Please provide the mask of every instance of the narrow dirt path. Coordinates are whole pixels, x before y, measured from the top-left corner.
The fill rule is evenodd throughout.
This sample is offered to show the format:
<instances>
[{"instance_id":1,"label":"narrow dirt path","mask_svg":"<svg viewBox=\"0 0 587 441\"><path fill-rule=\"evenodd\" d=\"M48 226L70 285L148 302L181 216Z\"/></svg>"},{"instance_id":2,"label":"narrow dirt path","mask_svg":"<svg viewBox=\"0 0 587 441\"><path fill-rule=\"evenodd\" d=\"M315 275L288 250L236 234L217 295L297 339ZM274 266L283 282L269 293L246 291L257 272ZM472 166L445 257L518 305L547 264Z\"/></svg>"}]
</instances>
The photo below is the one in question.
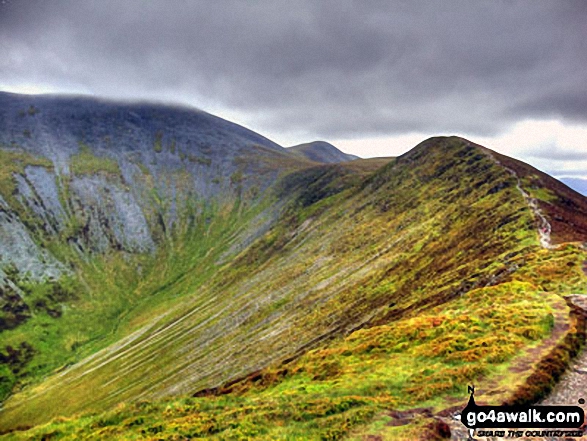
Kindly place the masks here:
<instances>
[{"instance_id":1,"label":"narrow dirt path","mask_svg":"<svg viewBox=\"0 0 587 441\"><path fill-rule=\"evenodd\" d=\"M581 353L574 360L567 371L563 376L547 398L543 400L540 404L547 404L552 405L556 404L565 405L577 405L580 398L587 400L587 350L583 349ZM572 304L575 310L587 317L587 296L579 295L567 296L568 301Z\"/></svg>"},{"instance_id":2,"label":"narrow dirt path","mask_svg":"<svg viewBox=\"0 0 587 441\"><path fill-rule=\"evenodd\" d=\"M539 207L537 199L532 197L529 193L524 190L519 176L516 171L504 165L489 151L485 151L488 156L498 165L508 172L516 181L516 187L525 200L529 208L530 208L538 222L538 231L540 243L543 248L550 249L557 249L552 243L551 238L552 226L542 211Z\"/></svg>"},{"instance_id":3,"label":"narrow dirt path","mask_svg":"<svg viewBox=\"0 0 587 441\"><path fill-rule=\"evenodd\" d=\"M548 396L543 400L536 404L547 405L580 405L579 400L583 399L587 400L587 349L584 348L581 353L577 356L568 369ZM444 416L441 420L449 425L451 434L451 440L470 440L468 431L458 418L459 417L458 410L450 415ZM578 294L566 297L567 303L578 313L587 317L587 296ZM522 437L516 439L523 441L553 441L560 440L560 438L541 437L543 438L534 437L530 438ZM499 441L512 438L495 438L479 437L477 436L472 439L488 441ZM587 275L587 262L585 262L584 269ZM586 405L581 406L587 410Z\"/></svg>"},{"instance_id":4,"label":"narrow dirt path","mask_svg":"<svg viewBox=\"0 0 587 441\"><path fill-rule=\"evenodd\" d=\"M587 400L587 348L583 350L576 358L546 399L538 404L551 405L557 404L564 405L578 405L581 398ZM516 180L516 188L523 197L534 216L538 225L539 242L544 249L555 249L558 247L553 245L551 238L552 226L540 208L537 199L532 197L522 186L521 180L516 171L504 165L489 151L485 150L488 157L505 170ZM439 415L438 418L449 426L451 434L451 440L470 440L469 432L460 421L460 412L456 410L450 414ZM578 312L587 317L587 296L575 295L567 298L568 303ZM556 438L532 438L533 441L543 440L548 441L554 441ZM560 337L560 332L566 331L566 329L555 330L556 338ZM587 276L587 260L583 265L583 270ZM473 439L495 440L499 438L483 438L477 437ZM538 353L540 348L536 348L534 352ZM532 360L525 360L526 365ZM527 438L516 438L522 440Z\"/></svg>"},{"instance_id":5,"label":"narrow dirt path","mask_svg":"<svg viewBox=\"0 0 587 441\"><path fill-rule=\"evenodd\" d=\"M552 405L579 405L579 399L587 399L587 352L585 348L577 357L546 399L537 404ZM546 249L556 249L559 248L551 243L552 226L540 208L538 200L530 195L522 186L521 179L516 171L504 165L489 151L485 150L488 157L505 170L516 180L516 188L523 197L534 216L537 222L539 239L541 246ZM504 438L470 437L470 432L460 421L460 409L453 408L439 413L434 417L448 427L451 440L460 440L481 439L489 441L498 441ZM531 350L531 355L539 355L543 349L559 339L562 332L568 331L568 326L560 326L560 316L552 336L540 346ZM582 313L587 317L587 296L579 295L569 296L567 300L577 312ZM514 370L524 371L528 368L528 364L533 362L533 357L531 356L513 367ZM559 438L540 438L532 437L532 441L554 441ZM587 276L587 260L583 264L583 270ZM523 437L518 439L523 441L531 439Z\"/></svg>"}]
</instances>

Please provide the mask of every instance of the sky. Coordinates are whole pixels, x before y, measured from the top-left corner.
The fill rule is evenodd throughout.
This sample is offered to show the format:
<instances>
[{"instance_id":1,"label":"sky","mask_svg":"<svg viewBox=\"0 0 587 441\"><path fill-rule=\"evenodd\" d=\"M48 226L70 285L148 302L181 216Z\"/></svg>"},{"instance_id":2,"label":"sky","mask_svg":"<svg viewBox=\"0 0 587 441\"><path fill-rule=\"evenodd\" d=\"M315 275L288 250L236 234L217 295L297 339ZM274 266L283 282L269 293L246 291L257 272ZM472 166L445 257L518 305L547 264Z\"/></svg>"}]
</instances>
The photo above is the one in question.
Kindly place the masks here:
<instances>
[{"instance_id":1,"label":"sky","mask_svg":"<svg viewBox=\"0 0 587 441\"><path fill-rule=\"evenodd\" d=\"M587 1L499 0L387 1L243 0L192 1L176 0L0 0L0 90L21 93L72 93L127 100L141 99L191 105L248 127L285 146L321 139L329 141L344 151L363 157L397 156L430 136L455 134L527 162L557 177L587 177Z\"/></svg>"}]
</instances>

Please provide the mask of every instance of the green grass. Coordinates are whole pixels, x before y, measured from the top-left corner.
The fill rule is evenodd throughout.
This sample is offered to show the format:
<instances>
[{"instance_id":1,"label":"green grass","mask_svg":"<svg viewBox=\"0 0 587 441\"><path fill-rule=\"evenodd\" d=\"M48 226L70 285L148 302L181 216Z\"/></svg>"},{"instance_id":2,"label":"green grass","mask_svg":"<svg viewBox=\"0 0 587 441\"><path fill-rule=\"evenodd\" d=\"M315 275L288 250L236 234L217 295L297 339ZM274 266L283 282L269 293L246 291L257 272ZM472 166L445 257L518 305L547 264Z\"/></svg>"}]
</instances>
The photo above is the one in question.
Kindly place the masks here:
<instances>
[{"instance_id":1,"label":"green grass","mask_svg":"<svg viewBox=\"0 0 587 441\"><path fill-rule=\"evenodd\" d=\"M546 188L542 185L541 179L538 175L534 174L526 175L522 180L522 184L524 188L529 194L530 196L543 202L551 203L555 202L559 199L557 195L550 189Z\"/></svg>"},{"instance_id":2,"label":"green grass","mask_svg":"<svg viewBox=\"0 0 587 441\"><path fill-rule=\"evenodd\" d=\"M22 434L14 433L13 439L40 438L52 434L58 439L82 439L86 437L109 437L119 439L143 439L163 435L171 439L186 437L204 437L208 439L336 439L358 433L387 433L393 439L402 434L416 433L430 421L416 419L410 426L392 430L380 422L388 410L428 406L440 410L448 405L447 398L456 397L466 401L466 384L475 383L479 389L489 384L496 390L501 389L501 398L516 385L509 377L491 375L508 367L522 347L532 346L551 333L551 328L547 326L552 304L560 304L562 300L552 295L545 295L522 283L515 282L473 291L462 298L431 310L427 314L399 321L392 325L384 325L357 331L320 349L313 350L294 362L269 368L249 380L237 384L231 393L217 397L188 398L159 402L146 402L119 406L116 410L96 415L70 419L61 419Z\"/></svg>"},{"instance_id":3,"label":"green grass","mask_svg":"<svg viewBox=\"0 0 587 441\"><path fill-rule=\"evenodd\" d=\"M464 297L411 318L403 319L388 325L377 326L357 331L323 349L312 350L295 362L267 370L256 378L231 387L234 393L264 397L296 394L297 392L344 396L358 395L376 398L391 407L400 409L432 404L442 408L443 398L461 394L464 386L495 370L494 366L509 362L522 348L531 346L551 333L553 316L552 303L561 303L562 299L538 291L529 283L512 282L497 286L472 291Z\"/></svg>"},{"instance_id":4,"label":"green grass","mask_svg":"<svg viewBox=\"0 0 587 441\"><path fill-rule=\"evenodd\" d=\"M211 164L211 159L190 154L188 154L188 159L190 162L202 165L210 166Z\"/></svg>"},{"instance_id":5,"label":"green grass","mask_svg":"<svg viewBox=\"0 0 587 441\"><path fill-rule=\"evenodd\" d=\"M20 205L15 200L14 195L16 188L16 182L14 178L14 174L19 174L24 175L24 168L27 166L41 166L53 170L53 165L51 161L45 158L37 156L33 156L23 151L15 149L6 149L0 145L0 164L3 164L0 168L0 195L13 207Z\"/></svg>"},{"instance_id":6,"label":"green grass","mask_svg":"<svg viewBox=\"0 0 587 441\"><path fill-rule=\"evenodd\" d=\"M114 159L102 156L96 156L88 146L80 142L79 152L70 158L70 172L76 176L86 175L103 174L107 176L118 177L121 173L118 163Z\"/></svg>"},{"instance_id":7,"label":"green grass","mask_svg":"<svg viewBox=\"0 0 587 441\"><path fill-rule=\"evenodd\" d=\"M76 263L81 294L57 321L37 316L8 336L32 339L39 351L21 390L6 401L0 419L1 428L41 424L61 415L87 415L79 418L57 420L21 436L50 435L65 439L92 437L129 438L205 436L214 439L336 439L357 434L384 419L384 411L425 406L441 409L460 399L471 381L495 391L494 399L505 398L530 374L531 366L514 378L508 369L551 334L555 318L564 321L564 301L556 295L584 290L585 276L580 268L586 253L574 244L553 252L540 249L532 215L510 175L477 150L450 139L436 145L425 145L371 173L346 167L293 167L265 197L254 201L243 199L205 203L186 196L179 226L158 236L160 248L156 255L130 256L115 252ZM144 178L144 200L150 201L145 213L151 226L170 203L155 190L150 174ZM285 206L268 230L246 246L240 246L264 216L271 218L277 200ZM227 394L220 397L170 398L211 388ZM281 159L277 153L257 166L272 171ZM396 429L408 434L427 422L418 420L411 428ZM174 176L183 185L188 189L189 176ZM501 192L492 190L504 182ZM66 370L63 366L81 360Z\"/></svg>"},{"instance_id":8,"label":"green grass","mask_svg":"<svg viewBox=\"0 0 587 441\"><path fill-rule=\"evenodd\" d=\"M156 153L161 153L163 150L163 146L162 142L163 134L162 132L158 131L155 135L154 145L153 148Z\"/></svg>"}]
</instances>

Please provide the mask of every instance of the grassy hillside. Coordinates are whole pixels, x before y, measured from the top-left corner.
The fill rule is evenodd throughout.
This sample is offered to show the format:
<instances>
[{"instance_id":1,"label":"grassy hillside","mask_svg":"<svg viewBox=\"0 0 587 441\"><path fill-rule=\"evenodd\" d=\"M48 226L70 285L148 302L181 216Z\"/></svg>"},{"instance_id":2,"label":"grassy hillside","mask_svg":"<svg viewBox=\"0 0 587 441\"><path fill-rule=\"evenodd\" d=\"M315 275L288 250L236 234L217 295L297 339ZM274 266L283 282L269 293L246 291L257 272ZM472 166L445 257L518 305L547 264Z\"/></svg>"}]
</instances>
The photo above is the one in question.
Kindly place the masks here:
<instances>
[{"instance_id":1,"label":"grassy hillside","mask_svg":"<svg viewBox=\"0 0 587 441\"><path fill-rule=\"evenodd\" d=\"M12 396L4 403L0 424L5 429L42 423L56 416L108 411L120 403L140 402L108 414L57 422L34 433L102 436L196 436L280 438L305 434L310 438L352 436L354 430L378 432L389 410L427 406L437 411L460 402L463 388L471 382L485 385L494 400L506 400L533 370L532 360L549 351L573 329L561 294L584 290L583 250L573 245L546 252L539 245L534 216L510 172L490 158L484 150L458 138L434 138L376 170L343 165L301 167L286 174L261 201L243 210L241 201L212 212L188 234L177 236L146 268L134 286L135 302L126 308L114 331L98 345L82 345L79 362ZM259 218L277 203L283 208L265 229L258 230ZM195 393L199 397L157 404L154 400ZM418 417L413 424L389 431L409 433L422 422ZM243 243L247 230L264 232ZM107 278L112 284L124 278L121 271ZM114 259L112 269L124 267Z\"/></svg>"},{"instance_id":2,"label":"grassy hillside","mask_svg":"<svg viewBox=\"0 0 587 441\"><path fill-rule=\"evenodd\" d=\"M224 439L333 439L372 436L413 439L416 433L439 434L434 415L463 404L463 388L474 382L490 401L531 400L546 390L575 347L577 328L561 295L585 291L583 267L587 204L582 197L530 167L459 138L431 138L401 157L320 164L288 151L250 131L201 112L145 105L122 105L78 99L28 98L1 94L0 157L4 165L0 174L0 353L0 431L49 424L7 434L7 438L79 438L179 439L201 437ZM540 387L529 387L525 380L541 375ZM541 374L545 362L557 365Z\"/></svg>"},{"instance_id":3,"label":"grassy hillside","mask_svg":"<svg viewBox=\"0 0 587 441\"><path fill-rule=\"evenodd\" d=\"M445 409L464 406L466 401L466 384L475 384L479 395L494 403L505 401L514 391L525 388L524 381L535 368L532 364L562 342L572 329L561 331L568 324L568 310L560 296L543 291L553 268L566 268L570 283L563 287L563 293L579 289L585 284L577 268L570 264L586 257L584 252L570 245L551 257L539 252L532 256L532 261L519 277L525 281L512 281L492 287L476 289L461 297L416 316L356 331L345 337L339 337L291 362L275 364L213 394L209 392L179 399L118 405L112 411L80 417L59 418L47 425L25 432L14 432L8 439L183 439L188 438L225 439L364 439L369 435L389 439L435 439L438 435L437 421L431 416ZM554 335L553 341L545 340Z\"/></svg>"},{"instance_id":4,"label":"grassy hillside","mask_svg":"<svg viewBox=\"0 0 587 441\"><path fill-rule=\"evenodd\" d=\"M123 105L79 98L29 97L0 93L0 158L3 163L0 178L0 400L19 391L127 336L141 320L151 319L198 286L232 256L266 230L284 204L265 192L281 174L308 166L308 161L292 157L283 148L248 130L199 111L147 105ZM24 106L35 112L19 112ZM26 129L30 136L19 136Z\"/></svg>"}]
</instances>

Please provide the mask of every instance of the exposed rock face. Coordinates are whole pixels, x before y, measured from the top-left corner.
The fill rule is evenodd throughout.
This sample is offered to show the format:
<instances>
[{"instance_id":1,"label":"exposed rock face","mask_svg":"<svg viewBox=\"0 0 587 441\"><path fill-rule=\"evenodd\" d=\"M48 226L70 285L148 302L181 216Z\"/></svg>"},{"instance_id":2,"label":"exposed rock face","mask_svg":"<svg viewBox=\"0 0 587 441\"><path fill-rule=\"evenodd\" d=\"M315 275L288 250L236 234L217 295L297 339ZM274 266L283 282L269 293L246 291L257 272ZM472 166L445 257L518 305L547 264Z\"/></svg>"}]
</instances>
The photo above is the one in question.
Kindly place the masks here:
<instances>
[{"instance_id":1,"label":"exposed rock face","mask_svg":"<svg viewBox=\"0 0 587 441\"><path fill-rule=\"evenodd\" d=\"M0 283L7 284L7 278L1 269L10 264L21 277L57 279L67 270L43 245L53 241L66 241L80 253L106 253L110 250L122 250L129 253L151 253L175 231L185 228L189 219L207 207L221 207L243 197L253 200L283 172L285 162L297 161L281 147L266 138L237 125L197 110L144 104L126 105L76 97L26 96L0 93L0 152L8 168L5 173L5 185L1 188L0 239Z\"/></svg>"},{"instance_id":2,"label":"exposed rock face","mask_svg":"<svg viewBox=\"0 0 587 441\"><path fill-rule=\"evenodd\" d=\"M103 338L117 328L120 319L141 300L182 278L197 277L200 261L210 255L207 263L215 268L230 260L268 230L285 206L285 202L266 203L272 192L266 192L282 175L308 163L264 137L242 127L195 109L146 104L123 104L78 97L22 96L0 92L0 331L10 331L28 322L34 322L18 337L5 332L0 335L0 353L22 344L34 349L6 378L0 370L0 400L4 399L20 379L44 375L75 358L74 350L86 341ZM43 360L28 371L23 366L36 356ZM36 334L38 327L44 328L42 337ZM142 283L149 285L138 294ZM176 287L175 293L186 294Z\"/></svg>"},{"instance_id":3,"label":"exposed rock face","mask_svg":"<svg viewBox=\"0 0 587 441\"><path fill-rule=\"evenodd\" d=\"M85 176L71 181L72 201L73 209L77 218L82 220L83 227L83 234L88 244L94 244L96 250L103 253L110 247L118 247L130 252L143 252L152 251L155 247L146 219L133 194L112 183L107 182L102 176Z\"/></svg>"},{"instance_id":4,"label":"exposed rock face","mask_svg":"<svg viewBox=\"0 0 587 441\"><path fill-rule=\"evenodd\" d=\"M54 233L63 230L66 224L66 213L60 201L55 175L47 170L47 168L36 166L28 166L24 168L25 175L15 175L14 177L18 183L18 189L21 204L28 206L33 211L35 215L43 219L47 228Z\"/></svg>"},{"instance_id":5,"label":"exposed rock face","mask_svg":"<svg viewBox=\"0 0 587 441\"><path fill-rule=\"evenodd\" d=\"M15 214L9 211L4 200L0 198L0 286L8 286L8 279L5 270L7 268L13 268L19 273L35 281L40 281L48 279L55 280L68 271L65 266L56 259L48 252L34 242L26 227L22 223Z\"/></svg>"}]
</instances>

